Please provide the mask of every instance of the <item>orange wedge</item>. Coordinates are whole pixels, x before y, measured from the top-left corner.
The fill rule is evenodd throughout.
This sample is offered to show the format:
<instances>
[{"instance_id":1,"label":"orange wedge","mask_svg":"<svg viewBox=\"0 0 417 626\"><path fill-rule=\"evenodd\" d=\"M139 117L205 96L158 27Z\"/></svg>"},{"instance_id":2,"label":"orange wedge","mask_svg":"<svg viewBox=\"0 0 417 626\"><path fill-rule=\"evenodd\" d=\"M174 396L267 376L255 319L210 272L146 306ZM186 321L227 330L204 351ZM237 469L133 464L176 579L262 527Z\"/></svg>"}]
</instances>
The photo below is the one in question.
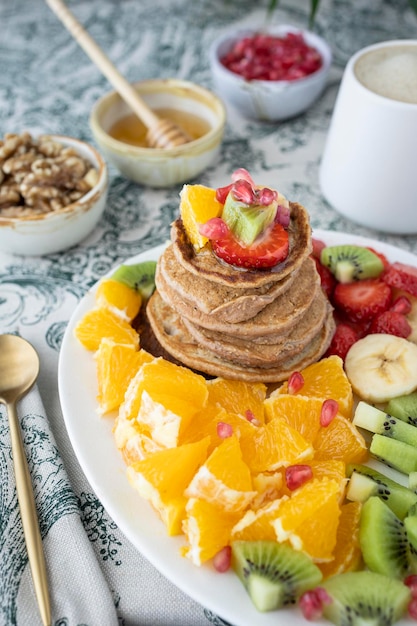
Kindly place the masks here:
<instances>
[{"instance_id":1,"label":"orange wedge","mask_svg":"<svg viewBox=\"0 0 417 626\"><path fill-rule=\"evenodd\" d=\"M266 420L269 421L277 417L284 419L289 425L303 436L306 441L313 442L320 428L320 417L323 401L317 398L305 396L298 394L294 395L290 394L281 394L277 395L273 395L264 402Z\"/></svg>"},{"instance_id":2,"label":"orange wedge","mask_svg":"<svg viewBox=\"0 0 417 626\"><path fill-rule=\"evenodd\" d=\"M357 502L350 502L341 506L341 513L337 533L334 557L330 562L319 564L321 570L325 579L344 572L358 570L362 562L362 558L359 540L359 529L361 509L361 503Z\"/></svg>"},{"instance_id":3,"label":"orange wedge","mask_svg":"<svg viewBox=\"0 0 417 626\"><path fill-rule=\"evenodd\" d=\"M96 303L99 308L106 308L130 323L137 315L140 309L142 302L142 298L139 292L118 281L109 278L103 279L99 282L95 295Z\"/></svg>"},{"instance_id":4,"label":"orange wedge","mask_svg":"<svg viewBox=\"0 0 417 626\"><path fill-rule=\"evenodd\" d=\"M87 350L96 351L99 347L101 341L104 337L110 339L116 343L131 345L138 349L139 343L139 335L127 321L120 318L120 316L105 308L96 308L87 312L78 323L74 330L74 335Z\"/></svg>"},{"instance_id":5,"label":"orange wedge","mask_svg":"<svg viewBox=\"0 0 417 626\"><path fill-rule=\"evenodd\" d=\"M180 193L180 212L183 224L189 239L197 251L206 245L209 239L199 234L199 226L212 218L220 216L224 206L216 200L216 190L202 185L191 185L185 184Z\"/></svg>"},{"instance_id":6,"label":"orange wedge","mask_svg":"<svg viewBox=\"0 0 417 626\"><path fill-rule=\"evenodd\" d=\"M230 413L235 413L246 419L249 417L248 411L254 416L259 423L264 423L264 401L266 397L267 386L261 383L248 383L243 381L231 380L221 378L217 378L207 382L209 395L208 404L217 404L221 406Z\"/></svg>"},{"instance_id":7,"label":"orange wedge","mask_svg":"<svg viewBox=\"0 0 417 626\"><path fill-rule=\"evenodd\" d=\"M354 425L347 419L341 415L337 415L327 427L321 427L313 443L315 451L315 460L323 460L327 459L340 460L346 463L361 463L367 460L368 456L368 451L365 440Z\"/></svg>"}]
</instances>

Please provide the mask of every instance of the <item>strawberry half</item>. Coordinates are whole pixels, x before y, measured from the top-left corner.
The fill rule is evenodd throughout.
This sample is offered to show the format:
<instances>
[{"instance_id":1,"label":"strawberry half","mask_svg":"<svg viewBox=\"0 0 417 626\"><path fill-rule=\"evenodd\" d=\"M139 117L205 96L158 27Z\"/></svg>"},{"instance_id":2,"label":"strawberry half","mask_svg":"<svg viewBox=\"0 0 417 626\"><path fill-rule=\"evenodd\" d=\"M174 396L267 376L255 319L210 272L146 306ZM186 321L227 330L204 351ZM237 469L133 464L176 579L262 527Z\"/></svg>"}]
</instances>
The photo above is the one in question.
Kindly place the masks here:
<instances>
[{"instance_id":1,"label":"strawberry half","mask_svg":"<svg viewBox=\"0 0 417 626\"><path fill-rule=\"evenodd\" d=\"M231 265L248 269L263 269L270 268L276 265L287 257L289 249L289 240L288 233L281 224L273 222L268 228L252 245L246 247L240 243L229 228L227 233L216 239L211 240L212 248L215 255Z\"/></svg>"},{"instance_id":2,"label":"strawberry half","mask_svg":"<svg viewBox=\"0 0 417 626\"><path fill-rule=\"evenodd\" d=\"M417 297L417 268L409 265L398 262L393 262L383 275L383 279L389 286L401 289Z\"/></svg>"},{"instance_id":3,"label":"strawberry half","mask_svg":"<svg viewBox=\"0 0 417 626\"><path fill-rule=\"evenodd\" d=\"M389 308L392 298L391 289L385 282L380 279L366 279L349 283L340 283L336 285L333 294L333 302L336 307L343 312L350 321L354 322L358 322L371 319Z\"/></svg>"},{"instance_id":4,"label":"strawberry half","mask_svg":"<svg viewBox=\"0 0 417 626\"><path fill-rule=\"evenodd\" d=\"M371 323L369 333L382 333L394 335L399 337L406 338L411 334L412 329L406 317L403 313L393 310L389 310L381 313L374 318Z\"/></svg>"},{"instance_id":5,"label":"strawberry half","mask_svg":"<svg viewBox=\"0 0 417 626\"><path fill-rule=\"evenodd\" d=\"M330 345L325 356L336 355L344 360L350 348L360 337L359 333L347 324L341 323L337 325L337 326Z\"/></svg>"}]
</instances>

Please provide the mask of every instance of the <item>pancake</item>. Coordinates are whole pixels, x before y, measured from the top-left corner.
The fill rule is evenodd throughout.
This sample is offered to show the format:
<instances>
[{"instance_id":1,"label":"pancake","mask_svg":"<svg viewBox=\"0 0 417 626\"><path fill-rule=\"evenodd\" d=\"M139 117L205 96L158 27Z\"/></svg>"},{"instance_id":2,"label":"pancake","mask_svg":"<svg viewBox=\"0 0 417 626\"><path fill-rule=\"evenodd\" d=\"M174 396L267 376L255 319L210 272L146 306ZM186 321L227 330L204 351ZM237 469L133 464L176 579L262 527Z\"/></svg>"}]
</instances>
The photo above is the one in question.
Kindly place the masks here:
<instances>
[{"instance_id":1,"label":"pancake","mask_svg":"<svg viewBox=\"0 0 417 626\"><path fill-rule=\"evenodd\" d=\"M209 246L196 253L184 229L181 218L176 219L171 228L171 240L173 244L173 249L179 263L187 272L228 287L241 288L258 288L273 282L279 282L299 268L312 251L311 230L308 213L302 205L290 202L291 216L288 229L289 239L289 253L285 260L271 269L259 270L250 270L231 267L230 265L217 259L212 252Z\"/></svg>"},{"instance_id":2,"label":"pancake","mask_svg":"<svg viewBox=\"0 0 417 626\"><path fill-rule=\"evenodd\" d=\"M184 364L192 369L212 376L252 382L274 383L286 380L294 370L301 370L321 358L329 346L335 327L333 317L329 315L319 334L307 345L303 351L280 364L267 367L248 367L237 362L218 357L211 351L198 344L189 332L181 319L180 315L165 302L156 290L147 303L146 315L156 339L163 349L167 353L177 362Z\"/></svg>"},{"instance_id":3,"label":"pancake","mask_svg":"<svg viewBox=\"0 0 417 626\"><path fill-rule=\"evenodd\" d=\"M159 282L163 281L166 287L176 292L179 297L189 302L189 306L198 308L203 314L209 315L220 322L237 323L252 318L280 295L289 289L298 274L298 268L278 282L268 283L257 288L232 288L185 271L178 261L174 252L173 245L169 245L160 258L158 264Z\"/></svg>"},{"instance_id":4,"label":"pancake","mask_svg":"<svg viewBox=\"0 0 417 626\"><path fill-rule=\"evenodd\" d=\"M204 348L229 361L235 360L242 364L255 367L263 367L275 363L280 363L284 360L296 355L303 351L308 345L320 332L328 316L333 313L325 298L321 293L314 302L300 324L288 335L281 337L279 343L262 344L240 340L230 341L228 336L218 333L212 333L190 323L186 318L181 319L185 326L196 342Z\"/></svg>"},{"instance_id":5,"label":"pancake","mask_svg":"<svg viewBox=\"0 0 417 626\"><path fill-rule=\"evenodd\" d=\"M171 286L166 283L158 265L155 278L156 285L159 293L166 303L191 322L206 329L232 335L240 339L264 338L264 343L272 342L276 344L276 338L290 331L302 317L309 308L321 287L320 280L314 261L308 257L304 261L299 271L296 282L296 289L287 290L266 306L257 314L249 319L238 323L228 323L204 313L182 294L177 293ZM198 288L198 280L194 278L193 290Z\"/></svg>"}]
</instances>

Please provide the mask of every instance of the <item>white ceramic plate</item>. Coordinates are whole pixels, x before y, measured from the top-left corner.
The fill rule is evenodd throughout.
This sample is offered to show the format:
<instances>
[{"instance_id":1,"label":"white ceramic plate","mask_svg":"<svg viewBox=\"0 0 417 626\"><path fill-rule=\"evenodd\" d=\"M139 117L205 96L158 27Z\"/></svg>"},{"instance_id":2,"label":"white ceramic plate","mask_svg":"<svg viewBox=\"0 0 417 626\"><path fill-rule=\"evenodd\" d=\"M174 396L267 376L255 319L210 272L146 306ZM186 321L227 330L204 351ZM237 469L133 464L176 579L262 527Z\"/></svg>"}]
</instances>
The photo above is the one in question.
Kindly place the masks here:
<instances>
[{"instance_id":1,"label":"white ceramic plate","mask_svg":"<svg viewBox=\"0 0 417 626\"><path fill-rule=\"evenodd\" d=\"M73 332L75 326L84 314L94 306L94 287L80 302L69 323L62 344L59 363L59 391L65 423L77 458L90 484L110 515L128 539L158 570L189 596L234 626L305 626L309 624L296 609L261 614L255 609L238 578L233 572L218 574L209 564L198 568L178 553L184 539L178 537L168 537L163 524L149 504L131 487L126 477L125 466L115 445L112 433L113 419L109 417L100 417L96 411L97 386L94 361L91 353L84 349L74 337ZM407 252L379 242L347 234L316 230L314 236L325 241L329 245L347 243L372 246L386 255L391 261L395 260L417 266L417 257ZM148 260L157 260L165 246L160 246L129 259L126 263L136 263ZM413 626L412 620L403 620L397 624ZM329 624L325 619L315 624Z\"/></svg>"}]
</instances>

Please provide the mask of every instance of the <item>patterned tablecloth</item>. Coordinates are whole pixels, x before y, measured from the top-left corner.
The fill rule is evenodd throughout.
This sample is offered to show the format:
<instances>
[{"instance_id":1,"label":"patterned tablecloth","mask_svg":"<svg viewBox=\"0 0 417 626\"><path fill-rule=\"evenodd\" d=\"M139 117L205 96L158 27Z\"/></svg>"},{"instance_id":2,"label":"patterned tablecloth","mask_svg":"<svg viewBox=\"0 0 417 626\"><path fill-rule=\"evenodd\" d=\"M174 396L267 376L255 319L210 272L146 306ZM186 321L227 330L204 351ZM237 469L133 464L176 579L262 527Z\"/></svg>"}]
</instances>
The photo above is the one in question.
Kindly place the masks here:
<instances>
[{"instance_id":1,"label":"patterned tablecloth","mask_svg":"<svg viewBox=\"0 0 417 626\"><path fill-rule=\"evenodd\" d=\"M77 247L41 258L21 257L0 253L0 333L18 332L33 344L41 356L41 370L37 387L21 405L22 424L35 490L51 585L53 624L63 626L200 625L224 622L178 590L135 550L110 517L84 477L71 446L63 420L57 386L58 355L65 328L79 300L102 275L127 258L167 240L170 223L177 214L180 186L157 191L128 182L110 167L110 187L106 211L95 231ZM199 178L199 183L214 187L226 185L236 167L245 167L261 183L278 188L288 197L307 206L313 227L366 235L417 253L417 237L387 236L360 227L339 216L323 199L318 182L318 166L343 68L349 56L366 45L391 38L416 38L417 20L405 0L323 0L314 29L331 43L334 60L327 88L318 102L304 115L281 124L266 124L241 118L235 110L228 108L228 121L219 161ZM42 0L16 0L0 3L0 135L10 132L61 133L92 141L88 118L93 102L111 88ZM263 23L267 1L237 0L72 0L68 5L129 81L158 77L178 77L212 88L207 52L213 37L233 24ZM6 416L2 408L0 424L0 625L36 626L41 623L36 606L17 505ZM308 0L286 0L273 17L273 22L307 25Z\"/></svg>"}]
</instances>

